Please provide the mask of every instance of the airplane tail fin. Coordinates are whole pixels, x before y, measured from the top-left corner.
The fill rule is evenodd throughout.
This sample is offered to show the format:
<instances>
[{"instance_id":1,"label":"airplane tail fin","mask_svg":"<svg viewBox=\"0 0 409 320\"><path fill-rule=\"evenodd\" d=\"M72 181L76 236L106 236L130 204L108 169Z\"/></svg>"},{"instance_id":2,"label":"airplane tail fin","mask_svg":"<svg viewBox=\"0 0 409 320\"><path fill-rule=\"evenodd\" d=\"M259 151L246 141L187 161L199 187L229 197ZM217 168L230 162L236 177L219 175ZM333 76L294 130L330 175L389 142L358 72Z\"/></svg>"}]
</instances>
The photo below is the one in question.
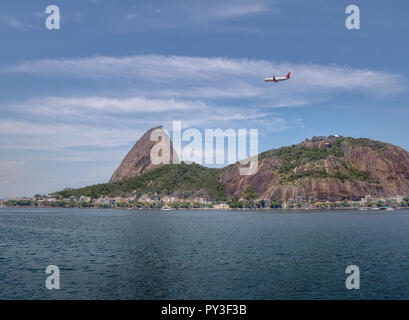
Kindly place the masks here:
<instances>
[{"instance_id":1,"label":"airplane tail fin","mask_svg":"<svg viewBox=\"0 0 409 320\"><path fill-rule=\"evenodd\" d=\"M288 80L290 77L291 72L289 72L286 77Z\"/></svg>"}]
</instances>

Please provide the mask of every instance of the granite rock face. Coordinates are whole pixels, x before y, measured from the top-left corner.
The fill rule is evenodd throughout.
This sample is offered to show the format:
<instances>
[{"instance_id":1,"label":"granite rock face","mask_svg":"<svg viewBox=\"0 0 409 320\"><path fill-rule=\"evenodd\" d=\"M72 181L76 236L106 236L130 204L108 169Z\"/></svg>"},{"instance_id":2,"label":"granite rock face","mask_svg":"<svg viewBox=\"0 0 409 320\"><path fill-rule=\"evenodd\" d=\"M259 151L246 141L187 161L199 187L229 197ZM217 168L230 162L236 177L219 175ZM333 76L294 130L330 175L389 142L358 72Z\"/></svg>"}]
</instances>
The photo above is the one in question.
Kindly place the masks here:
<instances>
[{"instance_id":1,"label":"granite rock face","mask_svg":"<svg viewBox=\"0 0 409 320\"><path fill-rule=\"evenodd\" d=\"M350 137L330 136L328 137L315 137L298 144L288 147L284 147L263 152L259 156L258 170L256 174L248 176L239 174L240 164L231 165L222 169L209 169L207 171L216 170L214 176L215 180L214 184L220 184L228 199L242 199L246 190L249 185L257 194L257 199L265 199L286 201L300 197L307 201L331 201L358 200L368 195L378 198L394 197L398 195L409 196L409 152L399 147L390 144L363 138L355 139ZM151 150L160 141L151 141L151 135L154 130L162 130L165 138L169 142L170 150L170 163L179 163L174 157L172 142L161 126L148 130L128 153L112 176L110 182L115 182L141 175L162 165L152 163L150 156Z\"/></svg>"},{"instance_id":2,"label":"granite rock face","mask_svg":"<svg viewBox=\"0 0 409 320\"><path fill-rule=\"evenodd\" d=\"M239 176L239 163L229 167L220 175L228 197L232 199L241 199L249 184L257 193L259 199L270 199L286 201L301 196L304 200L327 201L358 200L367 195L380 198L400 195L405 196L409 195L409 153L402 148L389 144L367 139L342 138L327 138L317 141L306 141L298 145L267 151L259 155L259 168L256 174L251 176Z\"/></svg>"},{"instance_id":3,"label":"granite rock face","mask_svg":"<svg viewBox=\"0 0 409 320\"><path fill-rule=\"evenodd\" d=\"M109 182L116 182L121 180L128 179L133 177L138 176L151 170L157 168L161 166L159 163L159 165L152 163L150 155L152 149L155 145L161 141L161 137L156 141L151 141L151 134L156 130L161 131L164 136L169 140L170 148L170 163L173 163L173 147L169 137L165 131L163 130L162 125L151 129L146 132L135 144L125 157L118 168L114 172Z\"/></svg>"}]
</instances>

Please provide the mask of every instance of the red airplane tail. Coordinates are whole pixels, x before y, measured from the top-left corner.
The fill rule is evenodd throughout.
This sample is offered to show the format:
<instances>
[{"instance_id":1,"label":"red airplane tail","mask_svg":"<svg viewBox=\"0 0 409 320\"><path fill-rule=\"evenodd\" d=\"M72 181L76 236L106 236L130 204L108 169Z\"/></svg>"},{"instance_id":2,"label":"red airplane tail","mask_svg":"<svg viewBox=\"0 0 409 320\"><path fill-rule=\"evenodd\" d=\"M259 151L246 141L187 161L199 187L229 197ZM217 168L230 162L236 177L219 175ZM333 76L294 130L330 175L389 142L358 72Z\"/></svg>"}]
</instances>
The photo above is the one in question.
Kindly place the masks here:
<instances>
[{"instance_id":1,"label":"red airplane tail","mask_svg":"<svg viewBox=\"0 0 409 320\"><path fill-rule=\"evenodd\" d=\"M290 77L290 73L292 72L289 72L286 77L288 80Z\"/></svg>"}]
</instances>

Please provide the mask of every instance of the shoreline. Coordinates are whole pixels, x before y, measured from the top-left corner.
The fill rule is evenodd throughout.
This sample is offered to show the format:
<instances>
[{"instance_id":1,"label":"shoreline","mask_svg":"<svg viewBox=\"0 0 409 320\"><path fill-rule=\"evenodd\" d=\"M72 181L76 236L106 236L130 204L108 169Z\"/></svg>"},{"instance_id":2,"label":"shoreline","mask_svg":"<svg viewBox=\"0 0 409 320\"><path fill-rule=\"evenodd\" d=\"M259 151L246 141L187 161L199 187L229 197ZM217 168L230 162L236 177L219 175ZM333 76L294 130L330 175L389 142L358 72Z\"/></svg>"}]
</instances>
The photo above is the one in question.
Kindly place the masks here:
<instances>
[{"instance_id":1,"label":"shoreline","mask_svg":"<svg viewBox=\"0 0 409 320\"><path fill-rule=\"evenodd\" d=\"M347 211L351 210L364 211L393 211L409 209L409 207L399 207L387 209L375 208L360 207L356 208L347 207L339 208L228 208L224 209L206 208L173 208L169 209L155 208L138 208L104 207L64 207L42 206L0 206L0 209L7 208L11 208L15 209L19 208L32 209L82 209L86 210L87 209L94 210L98 209L107 210L113 210L136 211L145 210L168 211Z\"/></svg>"}]
</instances>

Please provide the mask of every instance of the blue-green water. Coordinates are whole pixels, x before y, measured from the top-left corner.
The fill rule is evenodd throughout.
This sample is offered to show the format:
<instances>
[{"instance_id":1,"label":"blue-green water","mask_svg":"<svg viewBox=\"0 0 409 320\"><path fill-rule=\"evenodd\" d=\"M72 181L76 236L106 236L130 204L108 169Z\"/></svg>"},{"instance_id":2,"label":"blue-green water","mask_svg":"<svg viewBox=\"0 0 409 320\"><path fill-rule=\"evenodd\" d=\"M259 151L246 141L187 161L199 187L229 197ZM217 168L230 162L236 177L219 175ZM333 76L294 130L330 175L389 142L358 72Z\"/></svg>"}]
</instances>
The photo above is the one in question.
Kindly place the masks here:
<instances>
[{"instance_id":1,"label":"blue-green water","mask_svg":"<svg viewBox=\"0 0 409 320\"><path fill-rule=\"evenodd\" d=\"M388 298L409 299L409 211L322 211L318 212L260 211L247 212L243 211L141 211L61 209L20 209L0 208L0 299L383 299ZM347 290L345 286L345 268L351 264L359 266L361 275L360 290ZM61 290L47 290L45 286L47 265L57 265L61 272Z\"/></svg>"}]
</instances>

